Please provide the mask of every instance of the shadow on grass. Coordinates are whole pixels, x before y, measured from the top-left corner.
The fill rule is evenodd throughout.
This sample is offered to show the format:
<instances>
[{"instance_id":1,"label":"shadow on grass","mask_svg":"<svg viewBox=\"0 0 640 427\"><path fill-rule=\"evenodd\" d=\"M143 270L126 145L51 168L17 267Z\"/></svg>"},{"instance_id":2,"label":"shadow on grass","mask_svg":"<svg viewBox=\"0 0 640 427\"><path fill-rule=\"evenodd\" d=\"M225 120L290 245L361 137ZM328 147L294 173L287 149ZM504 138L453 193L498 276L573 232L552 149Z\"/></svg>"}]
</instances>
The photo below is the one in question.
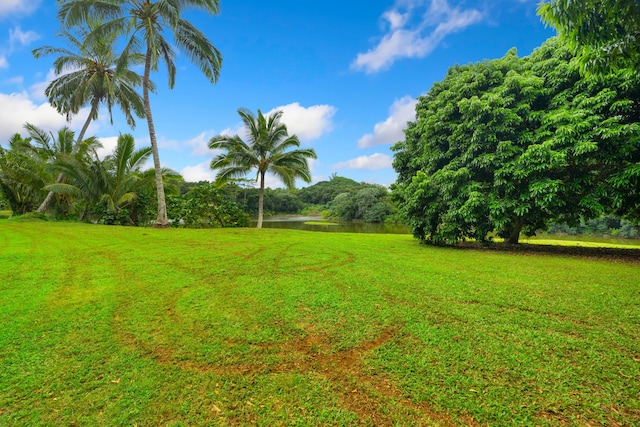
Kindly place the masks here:
<instances>
[{"instance_id":1,"label":"shadow on grass","mask_svg":"<svg viewBox=\"0 0 640 427\"><path fill-rule=\"evenodd\" d=\"M496 243L489 244L469 243L460 243L453 247L458 249L467 250L474 250L504 252L511 252L532 255L564 255L585 258L603 259L636 263L640 263L640 248L618 248L596 247L554 245L522 243L518 244Z\"/></svg>"}]
</instances>

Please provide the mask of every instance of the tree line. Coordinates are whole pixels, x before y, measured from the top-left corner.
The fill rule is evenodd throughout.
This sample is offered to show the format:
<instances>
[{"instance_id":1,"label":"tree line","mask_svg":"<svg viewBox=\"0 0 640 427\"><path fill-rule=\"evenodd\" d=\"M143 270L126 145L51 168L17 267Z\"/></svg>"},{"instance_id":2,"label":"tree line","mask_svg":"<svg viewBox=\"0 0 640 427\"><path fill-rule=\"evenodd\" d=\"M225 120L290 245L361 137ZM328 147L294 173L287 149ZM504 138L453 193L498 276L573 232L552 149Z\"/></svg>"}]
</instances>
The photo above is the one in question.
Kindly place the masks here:
<instances>
[{"instance_id":1,"label":"tree line","mask_svg":"<svg viewBox=\"0 0 640 427\"><path fill-rule=\"evenodd\" d=\"M0 209L10 209L15 216L36 212L44 200L49 198L46 213L54 218L88 221L104 224L133 225L151 225L157 212L155 180L155 170L143 168L151 155L151 147L136 149L134 138L129 134L120 135L113 153L102 158L97 154L102 144L94 137L86 138L77 146L74 132L66 127L52 134L27 123L25 127L26 135L14 134L6 148L0 146ZM169 225L200 228L250 226L250 217L257 217L262 209L267 215L308 213L321 214L343 220L360 220L375 222L388 221L393 210L388 191L384 186L364 183L334 175L329 179L301 189L255 187L255 181L250 179L218 180L214 182L185 182L178 172L163 168L162 173L166 195L167 217Z\"/></svg>"},{"instance_id":2,"label":"tree line","mask_svg":"<svg viewBox=\"0 0 640 427\"><path fill-rule=\"evenodd\" d=\"M62 129L57 138L27 124L28 138L16 134L7 148L0 151L0 187L15 213L32 212L43 214L49 210L59 213L80 207L82 219L93 210L105 209L110 221L146 222L146 216L133 206L143 201L146 214L153 205L157 214L153 226L166 227L170 224L167 212L167 191L171 192L176 173L161 167L149 94L156 90L150 74L162 64L166 67L169 88L174 88L176 72L176 48L194 63L212 84L217 81L222 63L222 55L202 32L182 17L186 9L193 8L212 14L218 14L219 0L59 0L58 17L62 26L61 36L71 48L44 46L33 51L34 57L55 56L54 67L57 76L47 87L45 93L51 105L69 119L88 106L89 114L77 138L68 128ZM258 228L262 222L264 179L267 172L276 176L290 189L298 178L309 184L311 177L307 160L317 158L313 149L299 149L300 142L295 135L289 135L285 125L280 122L281 111L266 117L258 110L258 116L241 107L239 113L250 136L246 142L238 136L219 135L211 139L209 147L225 151L211 162L212 169L218 170L217 181L221 184L243 176L256 168L260 188ZM111 119L113 106L118 106L133 129L137 118L146 119L151 145L148 149L134 151L133 139L129 134L120 136L116 153L103 161L95 153L100 144L93 138L84 138L90 123L97 118L102 107L106 108ZM139 171L142 163L150 157L153 161L153 176L155 187L155 202L149 204L148 193L138 187L149 187L151 173ZM134 71L135 66L143 66L143 76ZM173 34L173 44L165 37ZM116 46L123 48L116 53Z\"/></svg>"}]
</instances>

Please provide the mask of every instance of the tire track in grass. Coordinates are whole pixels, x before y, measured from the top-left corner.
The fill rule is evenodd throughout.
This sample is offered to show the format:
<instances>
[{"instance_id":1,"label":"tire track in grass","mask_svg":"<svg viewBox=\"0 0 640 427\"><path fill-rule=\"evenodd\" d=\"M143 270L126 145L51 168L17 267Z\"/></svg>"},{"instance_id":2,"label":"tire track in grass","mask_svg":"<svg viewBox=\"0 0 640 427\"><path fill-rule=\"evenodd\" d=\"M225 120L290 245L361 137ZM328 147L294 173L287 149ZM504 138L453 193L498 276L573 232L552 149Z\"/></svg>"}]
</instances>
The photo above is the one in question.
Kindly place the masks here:
<instances>
[{"instance_id":1,"label":"tire track in grass","mask_svg":"<svg viewBox=\"0 0 640 427\"><path fill-rule=\"evenodd\" d=\"M308 337L293 345L292 350L304 356L295 366L296 370L307 373L314 372L331 382L345 408L356 414L363 425L390 426L410 420L418 425L438 425L450 427L458 425L449 414L435 411L425 402L413 402L400 391L389 378L381 374L368 374L363 369L363 360L373 352L395 338L401 328L391 326L386 328L373 340L365 341L353 348L331 353L331 345L328 337L314 333L310 327ZM471 417L462 417L464 424L471 426L479 425Z\"/></svg>"},{"instance_id":2,"label":"tire track in grass","mask_svg":"<svg viewBox=\"0 0 640 427\"><path fill-rule=\"evenodd\" d=\"M310 322L306 322L304 338L280 343L252 344L258 354L268 352L283 362L274 363L246 362L218 364L195 360L196 355L181 352L168 342L162 342L167 331L160 324L151 330L151 340L145 340L128 331L126 326L127 312L132 310L133 296L121 302L113 316L114 326L120 340L125 347L166 366L171 366L200 375L215 375L221 377L270 375L275 374L299 374L317 376L329 381L344 409L356 414L362 425L391 426L410 421L416 425L437 425L449 427L459 425L451 415L434 411L426 402L413 402L398 389L390 378L380 374L368 374L364 368L364 360L382 346L394 339L400 328L396 326L385 327L375 338L365 341L354 347L334 352L331 340L328 336L316 333ZM266 245L246 254L231 254L253 262L259 261L268 266L267 274L292 274L313 272L318 274L346 295L348 291L332 272L355 262L357 257L352 253L341 250L339 254L325 249L327 259L309 264L304 262L306 253L294 250L303 243L292 243L273 254ZM180 288L163 294L156 292L159 312L171 323L180 325L184 322L176 306L190 288ZM186 274L195 273L189 267L175 264L171 267ZM183 329L192 333L187 336L197 336L203 334L196 325ZM467 425L478 425L469 417L458 418ZM151 285L142 285L145 289ZM146 293L140 287L139 292ZM227 417L228 422L235 422Z\"/></svg>"}]
</instances>

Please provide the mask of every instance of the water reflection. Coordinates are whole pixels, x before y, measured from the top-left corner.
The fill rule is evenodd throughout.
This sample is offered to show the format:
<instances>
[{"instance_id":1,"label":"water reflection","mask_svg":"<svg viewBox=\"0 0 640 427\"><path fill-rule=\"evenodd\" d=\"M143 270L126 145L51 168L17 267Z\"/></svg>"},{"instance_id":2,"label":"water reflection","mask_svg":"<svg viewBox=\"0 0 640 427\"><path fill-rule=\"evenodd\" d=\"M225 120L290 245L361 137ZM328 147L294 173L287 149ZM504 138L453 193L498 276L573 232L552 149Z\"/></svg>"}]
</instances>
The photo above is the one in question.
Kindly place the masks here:
<instances>
[{"instance_id":1,"label":"water reflection","mask_svg":"<svg viewBox=\"0 0 640 427\"><path fill-rule=\"evenodd\" d=\"M340 222L333 220L327 220L320 217L312 216L274 216L263 219L263 228L274 228L326 232L370 233L395 234L409 234L409 229L407 226L399 224L368 223L362 222ZM255 227L256 221L252 221Z\"/></svg>"}]
</instances>

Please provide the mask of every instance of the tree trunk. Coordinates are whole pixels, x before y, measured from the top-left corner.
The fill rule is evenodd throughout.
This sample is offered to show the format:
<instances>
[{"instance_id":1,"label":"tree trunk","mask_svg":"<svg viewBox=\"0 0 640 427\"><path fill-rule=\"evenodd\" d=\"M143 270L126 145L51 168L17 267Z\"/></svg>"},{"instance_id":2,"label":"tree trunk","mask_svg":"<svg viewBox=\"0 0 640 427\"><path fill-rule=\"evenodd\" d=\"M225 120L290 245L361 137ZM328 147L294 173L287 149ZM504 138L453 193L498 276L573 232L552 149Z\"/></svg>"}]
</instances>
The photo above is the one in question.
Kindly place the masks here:
<instances>
[{"instance_id":1,"label":"tree trunk","mask_svg":"<svg viewBox=\"0 0 640 427\"><path fill-rule=\"evenodd\" d=\"M512 229L511 230L507 243L512 244L518 244L519 240L520 232L522 228L522 218L520 217L516 217L515 222Z\"/></svg>"},{"instance_id":2,"label":"tree trunk","mask_svg":"<svg viewBox=\"0 0 640 427\"><path fill-rule=\"evenodd\" d=\"M72 150L72 154L77 153L78 149L91 122L96 113L97 105L94 104L87 119L84 124L74 146ZM49 191L46 197L36 211L38 213L45 213L54 195L54 191ZM58 184L62 182L64 178L64 174L60 173L57 178L55 183Z\"/></svg>"},{"instance_id":3,"label":"tree trunk","mask_svg":"<svg viewBox=\"0 0 640 427\"><path fill-rule=\"evenodd\" d=\"M259 200L259 204L258 219L257 228L262 228L263 218L263 214L264 192L264 182L265 172L260 172L260 183Z\"/></svg>"},{"instance_id":4,"label":"tree trunk","mask_svg":"<svg viewBox=\"0 0 640 427\"><path fill-rule=\"evenodd\" d=\"M162 171L157 144L155 129L153 121L149 97L149 86L151 66L151 48L148 46L147 48L143 84L143 97L145 114L147 119L155 172L155 176L157 195L158 209L157 218L154 226L160 228L164 228L168 227L168 221L164 188L162 175Z\"/></svg>"}]
</instances>

